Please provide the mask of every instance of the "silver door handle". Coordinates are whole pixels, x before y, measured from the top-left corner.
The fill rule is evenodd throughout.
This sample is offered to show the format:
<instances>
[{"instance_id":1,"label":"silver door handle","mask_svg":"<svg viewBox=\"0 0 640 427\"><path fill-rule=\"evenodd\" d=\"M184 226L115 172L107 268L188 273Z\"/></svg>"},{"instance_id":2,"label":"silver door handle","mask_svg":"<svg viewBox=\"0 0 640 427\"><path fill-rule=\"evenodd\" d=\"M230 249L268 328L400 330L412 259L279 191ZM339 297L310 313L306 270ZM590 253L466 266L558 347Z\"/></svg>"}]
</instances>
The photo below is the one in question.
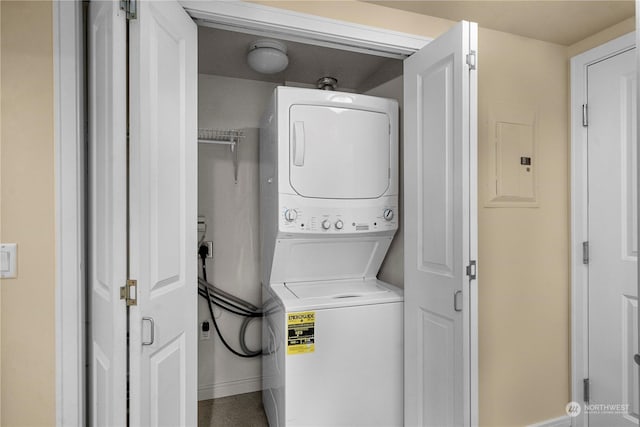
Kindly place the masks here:
<instances>
[{"instance_id":1,"label":"silver door handle","mask_svg":"<svg viewBox=\"0 0 640 427\"><path fill-rule=\"evenodd\" d=\"M462 307L458 305L459 298L457 297L462 296L462 292L463 291L459 290L454 293L454 309L456 312L460 312L462 311Z\"/></svg>"},{"instance_id":2,"label":"silver door handle","mask_svg":"<svg viewBox=\"0 0 640 427\"><path fill-rule=\"evenodd\" d=\"M150 340L148 341L142 341L142 345L151 345L154 343L155 327L153 318L149 317L142 317L143 325L144 326L144 321L146 321L150 322ZM143 333L144 331L144 327L143 328Z\"/></svg>"}]
</instances>

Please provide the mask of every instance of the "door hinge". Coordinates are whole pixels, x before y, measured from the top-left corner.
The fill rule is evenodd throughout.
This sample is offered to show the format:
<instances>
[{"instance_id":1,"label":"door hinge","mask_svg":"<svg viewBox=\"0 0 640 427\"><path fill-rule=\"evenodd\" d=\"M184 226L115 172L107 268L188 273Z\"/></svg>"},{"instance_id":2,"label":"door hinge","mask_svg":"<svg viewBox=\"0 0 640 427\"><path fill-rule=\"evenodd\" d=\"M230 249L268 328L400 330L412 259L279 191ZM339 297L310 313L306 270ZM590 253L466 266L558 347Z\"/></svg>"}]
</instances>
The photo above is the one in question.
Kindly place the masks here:
<instances>
[{"instance_id":1,"label":"door hinge","mask_svg":"<svg viewBox=\"0 0 640 427\"><path fill-rule=\"evenodd\" d=\"M475 260L471 260L469 264L466 268L466 275L469 276L469 280L475 280L476 278L476 262Z\"/></svg>"},{"instance_id":2,"label":"door hinge","mask_svg":"<svg viewBox=\"0 0 640 427\"><path fill-rule=\"evenodd\" d=\"M120 299L126 301L126 306L133 306L137 305L137 280L128 279L124 287L120 287Z\"/></svg>"},{"instance_id":3,"label":"door hinge","mask_svg":"<svg viewBox=\"0 0 640 427\"><path fill-rule=\"evenodd\" d=\"M470 68L470 70L475 70L476 68L476 51L472 50L471 50L469 54L466 55L466 63Z\"/></svg>"},{"instance_id":4,"label":"door hinge","mask_svg":"<svg viewBox=\"0 0 640 427\"><path fill-rule=\"evenodd\" d=\"M590 242L586 241L582 243L582 247L583 255L582 260L583 264L588 265L590 260L589 255L589 243Z\"/></svg>"},{"instance_id":5,"label":"door hinge","mask_svg":"<svg viewBox=\"0 0 640 427\"><path fill-rule=\"evenodd\" d=\"M588 127L588 106L587 104L583 104L582 107L582 126L584 127Z\"/></svg>"},{"instance_id":6,"label":"door hinge","mask_svg":"<svg viewBox=\"0 0 640 427\"><path fill-rule=\"evenodd\" d=\"M132 20L137 18L137 0L120 0L119 5L120 5L120 9L126 12L126 17L128 20Z\"/></svg>"},{"instance_id":7,"label":"door hinge","mask_svg":"<svg viewBox=\"0 0 640 427\"><path fill-rule=\"evenodd\" d=\"M590 382L588 378L584 378L586 379L583 379L583 399L585 403L589 403L590 397Z\"/></svg>"}]
</instances>

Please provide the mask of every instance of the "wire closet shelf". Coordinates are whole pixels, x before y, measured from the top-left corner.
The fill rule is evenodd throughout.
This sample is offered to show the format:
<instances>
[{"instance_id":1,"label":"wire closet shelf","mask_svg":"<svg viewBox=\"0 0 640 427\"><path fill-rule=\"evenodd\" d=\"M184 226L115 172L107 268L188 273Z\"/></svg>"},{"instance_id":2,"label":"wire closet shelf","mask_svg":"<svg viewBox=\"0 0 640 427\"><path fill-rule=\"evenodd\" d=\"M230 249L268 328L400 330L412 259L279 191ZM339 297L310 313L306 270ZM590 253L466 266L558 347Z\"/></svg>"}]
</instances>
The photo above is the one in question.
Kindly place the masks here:
<instances>
[{"instance_id":1,"label":"wire closet shelf","mask_svg":"<svg viewBox=\"0 0 640 427\"><path fill-rule=\"evenodd\" d=\"M234 176L234 180L237 185L238 181L238 144L245 136L243 131L239 130L204 129L198 129L198 142L201 144L217 144L228 145L233 155Z\"/></svg>"}]
</instances>

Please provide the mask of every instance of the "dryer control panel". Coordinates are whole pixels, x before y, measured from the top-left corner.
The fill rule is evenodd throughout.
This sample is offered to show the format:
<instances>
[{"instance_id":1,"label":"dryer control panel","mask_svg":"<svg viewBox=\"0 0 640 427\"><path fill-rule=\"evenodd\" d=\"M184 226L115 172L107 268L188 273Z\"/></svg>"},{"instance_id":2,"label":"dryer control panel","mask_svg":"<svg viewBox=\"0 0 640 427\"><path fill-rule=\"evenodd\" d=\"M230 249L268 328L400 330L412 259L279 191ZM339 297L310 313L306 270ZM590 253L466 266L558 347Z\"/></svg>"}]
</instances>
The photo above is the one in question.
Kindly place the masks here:
<instances>
[{"instance_id":1,"label":"dryer control panel","mask_svg":"<svg viewBox=\"0 0 640 427\"><path fill-rule=\"evenodd\" d=\"M319 234L354 234L378 232L396 232L398 225L398 212L397 197L388 197L381 204L381 200L372 201L373 203L364 202L358 203L351 201L343 203L333 200L331 204L310 201L299 197L285 197L281 196L281 203L279 209L279 226L280 232L288 233Z\"/></svg>"}]
</instances>

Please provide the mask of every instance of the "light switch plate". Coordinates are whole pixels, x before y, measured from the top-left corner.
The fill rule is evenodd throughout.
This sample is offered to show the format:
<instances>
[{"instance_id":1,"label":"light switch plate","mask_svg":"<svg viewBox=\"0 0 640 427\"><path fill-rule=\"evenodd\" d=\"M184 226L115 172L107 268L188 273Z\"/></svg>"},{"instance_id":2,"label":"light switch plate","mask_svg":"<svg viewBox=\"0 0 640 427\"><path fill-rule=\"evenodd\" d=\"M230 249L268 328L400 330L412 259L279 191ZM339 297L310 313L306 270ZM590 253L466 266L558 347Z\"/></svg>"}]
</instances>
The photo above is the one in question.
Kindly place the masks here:
<instances>
[{"instance_id":1,"label":"light switch plate","mask_svg":"<svg viewBox=\"0 0 640 427\"><path fill-rule=\"evenodd\" d=\"M17 278L17 244L13 243L8 243L6 244L0 244L0 278Z\"/></svg>"}]
</instances>

